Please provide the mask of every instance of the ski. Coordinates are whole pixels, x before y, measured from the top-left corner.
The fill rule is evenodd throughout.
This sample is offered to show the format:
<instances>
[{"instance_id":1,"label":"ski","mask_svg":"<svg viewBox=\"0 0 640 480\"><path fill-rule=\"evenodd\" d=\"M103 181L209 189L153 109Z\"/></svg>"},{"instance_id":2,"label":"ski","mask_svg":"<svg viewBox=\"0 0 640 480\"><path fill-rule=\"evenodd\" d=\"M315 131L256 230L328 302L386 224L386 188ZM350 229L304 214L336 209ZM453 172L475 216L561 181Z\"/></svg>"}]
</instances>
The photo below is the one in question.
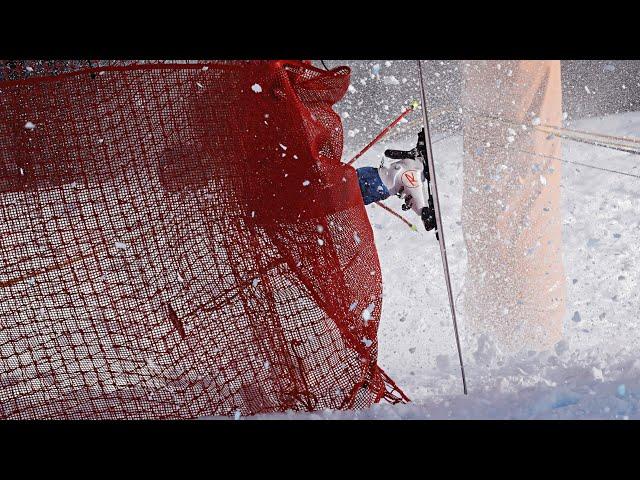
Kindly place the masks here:
<instances>
[{"instance_id":1,"label":"ski","mask_svg":"<svg viewBox=\"0 0 640 480\"><path fill-rule=\"evenodd\" d=\"M437 186L431 139L429 128L429 122L427 108L427 101L421 61L417 60L422 101L423 129L426 158L425 175L427 182L429 207L424 207L422 218L427 230L433 229L431 219L431 215L435 216L435 229L436 237L439 243L452 318L461 372L464 394L467 395L467 387L463 360L459 336L455 306L447 257ZM432 212L426 212L427 210L432 208ZM420 139L419 137L418 148L420 148Z\"/></svg>"}]
</instances>

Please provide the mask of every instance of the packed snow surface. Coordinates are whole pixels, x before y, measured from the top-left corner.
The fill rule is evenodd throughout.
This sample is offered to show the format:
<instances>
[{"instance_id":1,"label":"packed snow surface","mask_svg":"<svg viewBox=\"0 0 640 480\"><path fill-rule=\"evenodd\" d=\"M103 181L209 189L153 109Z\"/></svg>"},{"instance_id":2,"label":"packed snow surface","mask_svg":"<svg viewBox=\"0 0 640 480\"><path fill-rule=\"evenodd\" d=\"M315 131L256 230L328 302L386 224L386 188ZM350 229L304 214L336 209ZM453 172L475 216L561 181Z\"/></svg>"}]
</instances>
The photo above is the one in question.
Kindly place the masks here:
<instances>
[{"instance_id":1,"label":"packed snow surface","mask_svg":"<svg viewBox=\"0 0 640 480\"><path fill-rule=\"evenodd\" d=\"M640 304L638 292L640 273L640 179L564 162L562 183L564 259L567 287L564 339L550 351L503 354L498 344L466 327L463 309L458 312L469 391L468 397L463 395L453 332L438 245L432 233L412 231L395 218L374 205L367 207L375 235L383 276L383 308L379 334L380 351L379 363L412 399L409 405L377 405L363 411L300 413L258 416L262 418L325 419L609 419L640 418ZM434 153L453 288L456 299L462 295L466 261L460 218L463 164L461 135L434 139ZM563 144L563 159L640 175L640 156L566 140ZM626 113L572 122L571 128L621 136L640 136L640 113ZM415 138L406 137L371 149L355 166L378 165L385 148L413 148ZM400 212L400 199L390 198L386 204Z\"/></svg>"}]
</instances>

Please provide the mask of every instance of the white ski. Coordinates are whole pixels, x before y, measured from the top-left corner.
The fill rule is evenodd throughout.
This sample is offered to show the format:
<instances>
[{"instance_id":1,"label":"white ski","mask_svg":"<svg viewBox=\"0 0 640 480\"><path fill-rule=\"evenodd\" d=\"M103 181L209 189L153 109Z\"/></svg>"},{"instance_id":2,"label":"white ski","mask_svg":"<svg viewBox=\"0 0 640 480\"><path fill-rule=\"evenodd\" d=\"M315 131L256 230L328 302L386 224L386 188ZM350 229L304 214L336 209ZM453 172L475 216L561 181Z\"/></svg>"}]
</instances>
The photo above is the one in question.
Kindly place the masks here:
<instances>
[{"instance_id":1,"label":"white ski","mask_svg":"<svg viewBox=\"0 0 640 480\"><path fill-rule=\"evenodd\" d=\"M427 181L429 198L433 196L433 205L436 223L436 237L439 242L440 249L452 318L461 371L464 395L467 395L467 387L463 361L459 337L455 307L448 264L440 207L432 149L432 145L429 128L429 123L427 109L427 102L421 61L417 59L422 100L422 109L426 148L428 174Z\"/></svg>"}]
</instances>

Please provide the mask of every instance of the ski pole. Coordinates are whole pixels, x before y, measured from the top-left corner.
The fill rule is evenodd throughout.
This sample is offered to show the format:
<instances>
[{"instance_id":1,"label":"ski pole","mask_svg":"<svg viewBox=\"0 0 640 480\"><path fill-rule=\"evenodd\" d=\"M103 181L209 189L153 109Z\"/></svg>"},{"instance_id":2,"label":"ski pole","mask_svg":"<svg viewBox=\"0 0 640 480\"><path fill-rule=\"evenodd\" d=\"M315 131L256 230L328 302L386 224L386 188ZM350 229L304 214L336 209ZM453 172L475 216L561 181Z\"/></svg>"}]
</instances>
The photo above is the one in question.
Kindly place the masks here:
<instances>
[{"instance_id":1,"label":"ski pole","mask_svg":"<svg viewBox=\"0 0 640 480\"><path fill-rule=\"evenodd\" d=\"M380 140L393 128L410 112L416 109L418 105L418 101L414 101L395 119L386 127L368 144L347 163L347 165L350 165L356 161L360 157L365 153L374 145Z\"/></svg>"},{"instance_id":2,"label":"ski pole","mask_svg":"<svg viewBox=\"0 0 640 480\"><path fill-rule=\"evenodd\" d=\"M417 227L409 221L404 217L385 205L380 201L376 201L375 204L394 216L402 221L413 231L417 231Z\"/></svg>"}]
</instances>

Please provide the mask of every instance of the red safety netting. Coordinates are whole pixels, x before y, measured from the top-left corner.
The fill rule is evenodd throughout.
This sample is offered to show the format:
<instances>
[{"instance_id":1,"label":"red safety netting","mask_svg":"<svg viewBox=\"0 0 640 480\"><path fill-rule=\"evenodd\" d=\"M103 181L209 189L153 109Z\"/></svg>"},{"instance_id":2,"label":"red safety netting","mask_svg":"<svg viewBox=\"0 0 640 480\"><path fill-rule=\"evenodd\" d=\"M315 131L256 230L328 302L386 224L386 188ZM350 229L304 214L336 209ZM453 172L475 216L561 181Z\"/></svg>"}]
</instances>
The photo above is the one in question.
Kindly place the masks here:
<instances>
[{"instance_id":1,"label":"red safety netting","mask_svg":"<svg viewBox=\"0 0 640 480\"><path fill-rule=\"evenodd\" d=\"M62 72L0 81L0 418L168 418L365 407L384 398L394 402L407 399L377 365L377 331L381 306L381 277L375 246L353 168L341 164L342 133L340 120L331 107L347 90L350 70L345 67L326 72L300 62L219 62L211 63L151 63L87 68L81 65Z\"/></svg>"}]
</instances>

